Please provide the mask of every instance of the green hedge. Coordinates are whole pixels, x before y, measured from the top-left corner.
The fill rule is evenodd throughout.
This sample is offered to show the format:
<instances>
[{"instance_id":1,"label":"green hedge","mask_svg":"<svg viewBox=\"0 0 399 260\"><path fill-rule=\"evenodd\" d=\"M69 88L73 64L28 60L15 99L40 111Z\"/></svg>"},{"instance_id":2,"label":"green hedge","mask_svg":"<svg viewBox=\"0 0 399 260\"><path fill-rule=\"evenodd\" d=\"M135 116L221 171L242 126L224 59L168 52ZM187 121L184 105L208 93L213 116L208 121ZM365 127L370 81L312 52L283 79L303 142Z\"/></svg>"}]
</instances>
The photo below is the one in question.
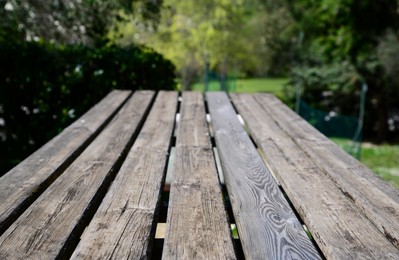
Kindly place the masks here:
<instances>
[{"instance_id":1,"label":"green hedge","mask_svg":"<svg viewBox=\"0 0 399 260\"><path fill-rule=\"evenodd\" d=\"M175 89L175 69L172 63L150 49L139 46L120 47L116 46L110 46L96 49L81 45L67 46L59 46L46 43L0 43L0 176L17 163L37 149L52 137L58 133L102 98L112 89Z\"/></svg>"}]
</instances>

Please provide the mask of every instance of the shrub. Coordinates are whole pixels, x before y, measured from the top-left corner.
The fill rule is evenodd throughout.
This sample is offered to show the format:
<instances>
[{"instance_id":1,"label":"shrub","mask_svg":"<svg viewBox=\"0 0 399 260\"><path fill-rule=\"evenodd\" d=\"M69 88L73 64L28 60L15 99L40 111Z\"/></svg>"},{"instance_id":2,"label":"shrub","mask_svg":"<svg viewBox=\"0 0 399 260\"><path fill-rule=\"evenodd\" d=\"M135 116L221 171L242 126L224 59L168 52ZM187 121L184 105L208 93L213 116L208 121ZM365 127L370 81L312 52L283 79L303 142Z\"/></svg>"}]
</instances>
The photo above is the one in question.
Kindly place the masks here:
<instances>
[{"instance_id":1,"label":"shrub","mask_svg":"<svg viewBox=\"0 0 399 260\"><path fill-rule=\"evenodd\" d=\"M175 89L175 77L173 64L151 49L134 45L126 47L110 46L96 49L81 45L61 46L44 43L9 43L2 42L0 46L0 157L0 175L5 172L62 130L66 126L96 103L112 89Z\"/></svg>"},{"instance_id":2,"label":"shrub","mask_svg":"<svg viewBox=\"0 0 399 260\"><path fill-rule=\"evenodd\" d=\"M348 62L308 67L297 67L293 69L291 77L291 85L300 87L302 91L302 97L306 102L319 109L344 114L356 115L358 111L358 102L359 92L361 85L361 80L359 75L353 66ZM295 99L294 88L286 89L289 91L288 95Z\"/></svg>"},{"instance_id":3,"label":"shrub","mask_svg":"<svg viewBox=\"0 0 399 260\"><path fill-rule=\"evenodd\" d=\"M295 103L295 87L299 86L302 90L301 98L313 107L324 111L343 115L358 116L360 103L360 95L363 82L368 83L368 90L366 94L365 113L363 132L366 139L373 141L388 141L396 139L399 130L398 107L396 101L399 97L398 87L384 79L376 77L380 74L381 66L377 60L370 59L363 63L363 67L359 66L357 69L349 62L334 63L308 67L298 67L293 70L290 86L285 89L289 104ZM380 130L389 125L389 130L386 132ZM359 74L359 68L364 70ZM365 71L372 72L368 75Z\"/></svg>"}]
</instances>

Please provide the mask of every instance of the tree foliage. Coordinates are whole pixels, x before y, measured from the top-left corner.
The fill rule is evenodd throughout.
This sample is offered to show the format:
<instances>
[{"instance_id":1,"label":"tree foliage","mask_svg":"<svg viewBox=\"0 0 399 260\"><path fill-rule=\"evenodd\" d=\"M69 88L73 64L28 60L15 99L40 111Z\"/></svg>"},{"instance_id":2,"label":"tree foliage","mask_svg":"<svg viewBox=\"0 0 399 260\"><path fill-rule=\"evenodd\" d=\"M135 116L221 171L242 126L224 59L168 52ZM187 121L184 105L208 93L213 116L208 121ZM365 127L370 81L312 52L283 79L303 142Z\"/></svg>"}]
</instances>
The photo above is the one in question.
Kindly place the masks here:
<instances>
[{"instance_id":1,"label":"tree foliage","mask_svg":"<svg viewBox=\"0 0 399 260\"><path fill-rule=\"evenodd\" d=\"M0 0L0 39L8 40L10 37L22 40L33 41L37 41L41 39L58 43L66 44L73 44L73 43L94 45L104 45L106 38L106 34L111 27L115 19L122 19L118 15L118 11L122 9L126 12L148 19L153 19L159 11L159 6L163 0Z\"/></svg>"},{"instance_id":2,"label":"tree foliage","mask_svg":"<svg viewBox=\"0 0 399 260\"><path fill-rule=\"evenodd\" d=\"M358 79L345 87L345 92L352 97L352 104L357 103L356 95L359 91L361 84L365 83L369 85L367 111L366 132L369 136L377 136L379 140L387 139L389 135L388 129L399 131L388 124L394 119L393 112L397 107L396 101L399 96L398 84L393 81L392 73L390 67L399 56L388 58L387 53L387 47L391 46L389 53L393 55L399 55L394 46L399 44L397 36L399 27L398 1L386 0L377 1L367 0L323 0L319 1L309 0L286 0L287 7L297 22L300 29L304 35L303 49L301 51L301 68L306 67L310 70L318 69L328 71L332 68L346 68L341 64L350 64L354 69L354 78ZM335 85L334 80L327 77L322 79L331 89ZM337 108L348 107L343 103L344 99L334 99ZM312 91L318 88L317 83L307 85L305 91ZM302 79L302 83L295 77L294 82L301 85L307 79ZM338 77L345 75L345 73L339 73ZM319 75L329 75L329 73L322 73ZM320 92L316 95L322 96ZM337 93L341 90L337 89Z\"/></svg>"},{"instance_id":3,"label":"tree foliage","mask_svg":"<svg viewBox=\"0 0 399 260\"><path fill-rule=\"evenodd\" d=\"M139 16L149 24L157 24L156 14L159 10L160 0L0 0L0 152L0 175L39 147L88 109L112 89L173 89L175 85L175 66L152 49L132 44L122 47L110 44L107 38L107 33L118 19L124 19L120 15L121 11Z\"/></svg>"},{"instance_id":4,"label":"tree foliage","mask_svg":"<svg viewBox=\"0 0 399 260\"><path fill-rule=\"evenodd\" d=\"M199 76L203 71L207 62L211 69L218 71L222 76L237 70L242 75L264 75L268 72L270 63L273 58L271 51L276 46L268 45L268 37L274 37L286 29L287 23L281 20L277 23L277 14L271 19L264 13L268 10L256 0L247 1L239 0L220 0L190 1L165 0L161 12L160 22L156 30L147 27L133 17L129 23L123 23L119 24L119 30L124 36L116 41L122 44L128 43L134 39L151 46L171 60L176 64L183 82L183 87L188 87L194 80L198 80ZM276 24L278 29L269 30L271 27L276 28Z\"/></svg>"},{"instance_id":5,"label":"tree foliage","mask_svg":"<svg viewBox=\"0 0 399 260\"><path fill-rule=\"evenodd\" d=\"M284 2L285 1L263 0L259 0L259 2L263 8L261 8L262 12L257 12L256 19L262 19L261 27L262 29L262 42L263 42L268 54L268 74L272 76L287 76L291 69L298 59L300 45L302 40L302 36L298 25ZM258 6L256 10L260 10Z\"/></svg>"}]
</instances>

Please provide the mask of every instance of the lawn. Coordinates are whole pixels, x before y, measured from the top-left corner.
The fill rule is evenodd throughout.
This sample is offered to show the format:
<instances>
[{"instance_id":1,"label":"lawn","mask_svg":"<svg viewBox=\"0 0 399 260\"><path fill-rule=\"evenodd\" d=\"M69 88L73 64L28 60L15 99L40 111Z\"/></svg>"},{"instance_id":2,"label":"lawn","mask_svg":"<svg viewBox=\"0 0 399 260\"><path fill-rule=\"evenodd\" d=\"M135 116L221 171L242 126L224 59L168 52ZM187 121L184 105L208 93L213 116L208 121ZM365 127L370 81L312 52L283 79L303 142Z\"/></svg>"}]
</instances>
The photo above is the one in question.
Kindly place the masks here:
<instances>
[{"instance_id":1,"label":"lawn","mask_svg":"<svg viewBox=\"0 0 399 260\"><path fill-rule=\"evenodd\" d=\"M257 78L253 79L238 79L236 82L236 87L235 91L238 92L269 92L274 94L280 96L284 93L283 92L284 85L288 83L288 79L282 78L259 79L258 79Z\"/></svg>"},{"instance_id":2,"label":"lawn","mask_svg":"<svg viewBox=\"0 0 399 260\"><path fill-rule=\"evenodd\" d=\"M285 78L252 78L250 79L238 79L234 81L229 81L229 87L230 85L229 91L234 92L244 92L248 93L253 92L267 92L275 94L277 96L282 97L284 85L289 81ZM216 91L220 90L220 85L218 81L211 81L209 84L209 91ZM203 82L200 82L193 85L191 89L198 91L205 91L205 86Z\"/></svg>"},{"instance_id":3,"label":"lawn","mask_svg":"<svg viewBox=\"0 0 399 260\"><path fill-rule=\"evenodd\" d=\"M361 153L361 161L374 172L379 176L390 183L399 188L399 145L391 145L385 144L381 145L377 145L369 143L363 143ZM332 140L345 149L350 145L351 141L344 139L332 138Z\"/></svg>"}]
</instances>

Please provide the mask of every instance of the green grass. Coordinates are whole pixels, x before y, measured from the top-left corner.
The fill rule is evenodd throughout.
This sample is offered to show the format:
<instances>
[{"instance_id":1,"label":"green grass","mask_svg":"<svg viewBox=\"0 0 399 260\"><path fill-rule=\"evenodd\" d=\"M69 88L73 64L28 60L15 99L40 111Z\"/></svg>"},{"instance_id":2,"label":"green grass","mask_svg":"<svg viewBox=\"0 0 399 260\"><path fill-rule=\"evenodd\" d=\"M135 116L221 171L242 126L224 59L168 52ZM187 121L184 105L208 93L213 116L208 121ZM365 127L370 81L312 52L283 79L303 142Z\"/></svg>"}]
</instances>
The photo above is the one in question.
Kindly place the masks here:
<instances>
[{"instance_id":1,"label":"green grass","mask_svg":"<svg viewBox=\"0 0 399 260\"><path fill-rule=\"evenodd\" d=\"M232 92L238 92L242 93L244 92L248 93L255 92L267 92L272 93L277 96L282 97L283 95L283 90L284 86L289 80L285 78L253 78L251 79L239 79L235 81L232 85L236 89L232 89ZM209 91L218 91L220 88L219 82L215 81L211 81L209 85ZM191 89L198 91L204 91L205 87L203 82L200 82L193 85Z\"/></svg>"},{"instance_id":2,"label":"green grass","mask_svg":"<svg viewBox=\"0 0 399 260\"><path fill-rule=\"evenodd\" d=\"M237 86L235 91L238 92L268 92L272 93L276 95L282 95L284 86L288 81L288 79L282 78L271 79L267 79L263 78L264 79L239 79L235 82Z\"/></svg>"},{"instance_id":3,"label":"green grass","mask_svg":"<svg viewBox=\"0 0 399 260\"><path fill-rule=\"evenodd\" d=\"M399 145L387 145L389 144L378 145L367 143L363 143L362 145L361 160L363 163L379 176L392 184L399 189ZM336 138L332 138L333 141L345 149L350 144L350 140Z\"/></svg>"}]
</instances>

